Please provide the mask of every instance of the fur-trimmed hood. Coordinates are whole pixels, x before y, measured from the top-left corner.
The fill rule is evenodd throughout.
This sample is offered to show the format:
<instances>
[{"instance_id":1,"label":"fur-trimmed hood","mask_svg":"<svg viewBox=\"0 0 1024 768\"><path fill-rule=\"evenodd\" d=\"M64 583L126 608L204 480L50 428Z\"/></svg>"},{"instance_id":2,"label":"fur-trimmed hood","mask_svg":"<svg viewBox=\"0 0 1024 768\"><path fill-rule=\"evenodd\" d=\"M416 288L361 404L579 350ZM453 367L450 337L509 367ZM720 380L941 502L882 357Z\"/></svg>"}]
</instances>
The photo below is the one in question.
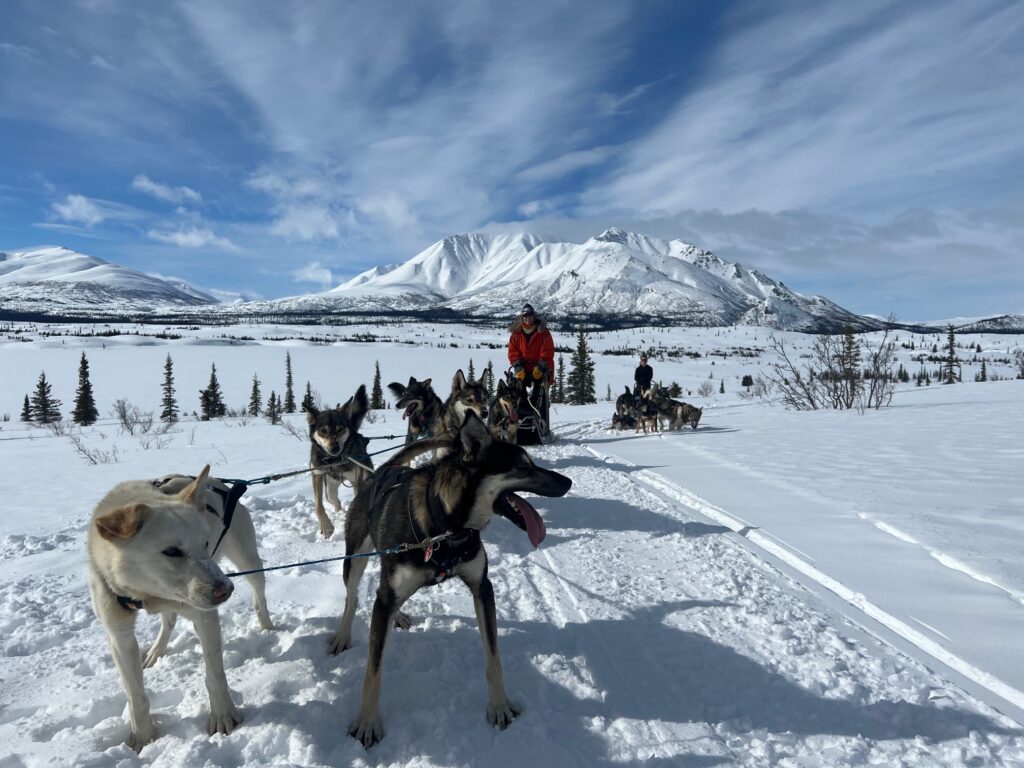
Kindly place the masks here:
<instances>
[{"instance_id":1,"label":"fur-trimmed hood","mask_svg":"<svg viewBox=\"0 0 1024 768\"><path fill-rule=\"evenodd\" d=\"M515 320L509 327L509 332L513 334L523 330L523 324L522 317L518 316ZM536 318L535 331L546 331L548 328L545 320L539 316Z\"/></svg>"}]
</instances>

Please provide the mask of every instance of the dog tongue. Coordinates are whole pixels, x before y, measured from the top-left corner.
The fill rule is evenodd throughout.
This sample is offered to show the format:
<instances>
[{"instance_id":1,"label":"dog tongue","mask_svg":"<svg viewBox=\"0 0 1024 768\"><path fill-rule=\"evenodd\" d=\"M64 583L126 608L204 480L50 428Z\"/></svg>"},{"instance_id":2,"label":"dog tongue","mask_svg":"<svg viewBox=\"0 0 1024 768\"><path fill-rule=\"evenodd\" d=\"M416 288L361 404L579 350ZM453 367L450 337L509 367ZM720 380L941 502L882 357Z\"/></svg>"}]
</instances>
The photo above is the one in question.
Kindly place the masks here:
<instances>
[{"instance_id":1,"label":"dog tongue","mask_svg":"<svg viewBox=\"0 0 1024 768\"><path fill-rule=\"evenodd\" d=\"M514 493L508 492L509 499L513 505L522 516L526 525L526 529L529 539L536 549L546 536L546 528L543 520L534 508L525 500Z\"/></svg>"}]
</instances>

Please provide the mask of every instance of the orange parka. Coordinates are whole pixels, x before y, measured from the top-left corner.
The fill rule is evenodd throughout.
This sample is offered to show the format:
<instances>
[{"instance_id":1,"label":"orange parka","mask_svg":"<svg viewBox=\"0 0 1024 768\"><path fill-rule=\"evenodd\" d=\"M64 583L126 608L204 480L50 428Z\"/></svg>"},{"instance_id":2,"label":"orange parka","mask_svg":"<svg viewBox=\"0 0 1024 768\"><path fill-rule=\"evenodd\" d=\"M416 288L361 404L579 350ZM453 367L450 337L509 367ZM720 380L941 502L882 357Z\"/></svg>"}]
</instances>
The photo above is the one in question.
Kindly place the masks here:
<instances>
[{"instance_id":1,"label":"orange parka","mask_svg":"<svg viewBox=\"0 0 1024 768\"><path fill-rule=\"evenodd\" d=\"M518 362L523 362L528 378L532 376L533 367L542 360L547 366L549 382L554 383L554 344L552 336L543 320L538 320L535 330L528 334L524 332L521 317L513 324L509 341L508 354L509 363L514 366Z\"/></svg>"}]
</instances>

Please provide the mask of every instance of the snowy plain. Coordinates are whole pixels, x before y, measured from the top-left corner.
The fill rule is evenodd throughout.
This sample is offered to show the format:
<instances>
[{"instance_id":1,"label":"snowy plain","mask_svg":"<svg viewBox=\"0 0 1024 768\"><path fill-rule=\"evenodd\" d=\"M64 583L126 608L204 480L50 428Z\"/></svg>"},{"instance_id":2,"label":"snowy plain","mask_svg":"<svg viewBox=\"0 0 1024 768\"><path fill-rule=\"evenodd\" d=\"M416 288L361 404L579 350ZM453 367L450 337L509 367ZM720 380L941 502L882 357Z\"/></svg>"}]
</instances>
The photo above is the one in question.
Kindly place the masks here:
<instances>
[{"instance_id":1,"label":"snowy plain","mask_svg":"<svg viewBox=\"0 0 1024 768\"><path fill-rule=\"evenodd\" d=\"M408 604L416 626L388 640L382 700L386 739L368 752L345 734L360 699L374 571L364 580L354 648L334 659L325 652L343 603L339 563L269 573L268 594L275 631L259 631L244 582L222 610L228 680L246 720L231 736L207 737L201 655L192 629L179 625L167 656L145 675L160 737L137 755L126 746L125 697L89 601L84 575L84 530L95 502L116 482L212 466L219 476L253 478L306 465L307 439L253 416L204 423L186 418L157 440L125 435L107 414L117 397L158 412L164 359L172 355L179 405L191 413L215 363L228 405L246 404L255 372L266 395L283 390L285 351L292 357L297 398L308 380L325 405L345 400L380 367L384 382L430 377L443 398L456 368L504 366L503 330L445 326L160 328L13 324L0 328L0 417L5 507L0 533L0 766L81 765L693 766L989 766L1024 766L1024 667L1020 647L1024 622L1024 447L1024 382L972 382L980 364L964 364L962 385L901 386L891 407L878 412L791 412L768 400L740 398L742 375L764 371L772 361L764 328L644 329L593 334L599 404L554 407L555 444L530 450L538 462L573 477L574 487L565 499L535 499L549 532L537 551L519 530L498 519L484 533L496 592L505 683L524 714L504 732L486 726L483 657L470 596L455 582L418 593ZM343 542L318 536L308 476L253 487L247 495L267 565L343 554ZM686 401L705 407L699 430L650 435L608 431L613 398L631 381L636 356L600 353L652 348L656 379L681 383ZM43 369L69 414L82 350L88 355L101 423L73 432L94 455L116 453L116 462L90 464L67 437L17 422L22 402ZM1013 377L1007 360L1021 336L962 336L962 359L986 358L989 376ZM912 375L921 366L910 358L944 339L903 334L900 357ZM373 437L405 432L399 413L379 411L363 431ZM156 617L139 618L144 645L156 635ZM780 333L793 348L810 346L813 337ZM716 384L708 397L695 394L705 380ZM287 419L302 434L304 416ZM121 335L79 336L109 329Z\"/></svg>"}]
</instances>

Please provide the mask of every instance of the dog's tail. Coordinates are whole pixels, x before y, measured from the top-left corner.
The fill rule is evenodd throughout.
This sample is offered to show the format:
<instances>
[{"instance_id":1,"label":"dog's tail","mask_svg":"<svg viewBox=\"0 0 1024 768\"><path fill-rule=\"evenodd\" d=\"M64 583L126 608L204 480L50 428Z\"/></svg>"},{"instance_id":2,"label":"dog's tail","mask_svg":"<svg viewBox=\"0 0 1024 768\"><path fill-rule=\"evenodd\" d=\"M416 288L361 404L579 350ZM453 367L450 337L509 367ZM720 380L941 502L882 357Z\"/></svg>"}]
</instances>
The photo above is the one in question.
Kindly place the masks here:
<instances>
[{"instance_id":1,"label":"dog's tail","mask_svg":"<svg viewBox=\"0 0 1024 768\"><path fill-rule=\"evenodd\" d=\"M402 448L394 455L381 465L380 469L392 466L407 465L418 456L434 450L452 448L453 436L445 435L438 437L419 440Z\"/></svg>"}]
</instances>

